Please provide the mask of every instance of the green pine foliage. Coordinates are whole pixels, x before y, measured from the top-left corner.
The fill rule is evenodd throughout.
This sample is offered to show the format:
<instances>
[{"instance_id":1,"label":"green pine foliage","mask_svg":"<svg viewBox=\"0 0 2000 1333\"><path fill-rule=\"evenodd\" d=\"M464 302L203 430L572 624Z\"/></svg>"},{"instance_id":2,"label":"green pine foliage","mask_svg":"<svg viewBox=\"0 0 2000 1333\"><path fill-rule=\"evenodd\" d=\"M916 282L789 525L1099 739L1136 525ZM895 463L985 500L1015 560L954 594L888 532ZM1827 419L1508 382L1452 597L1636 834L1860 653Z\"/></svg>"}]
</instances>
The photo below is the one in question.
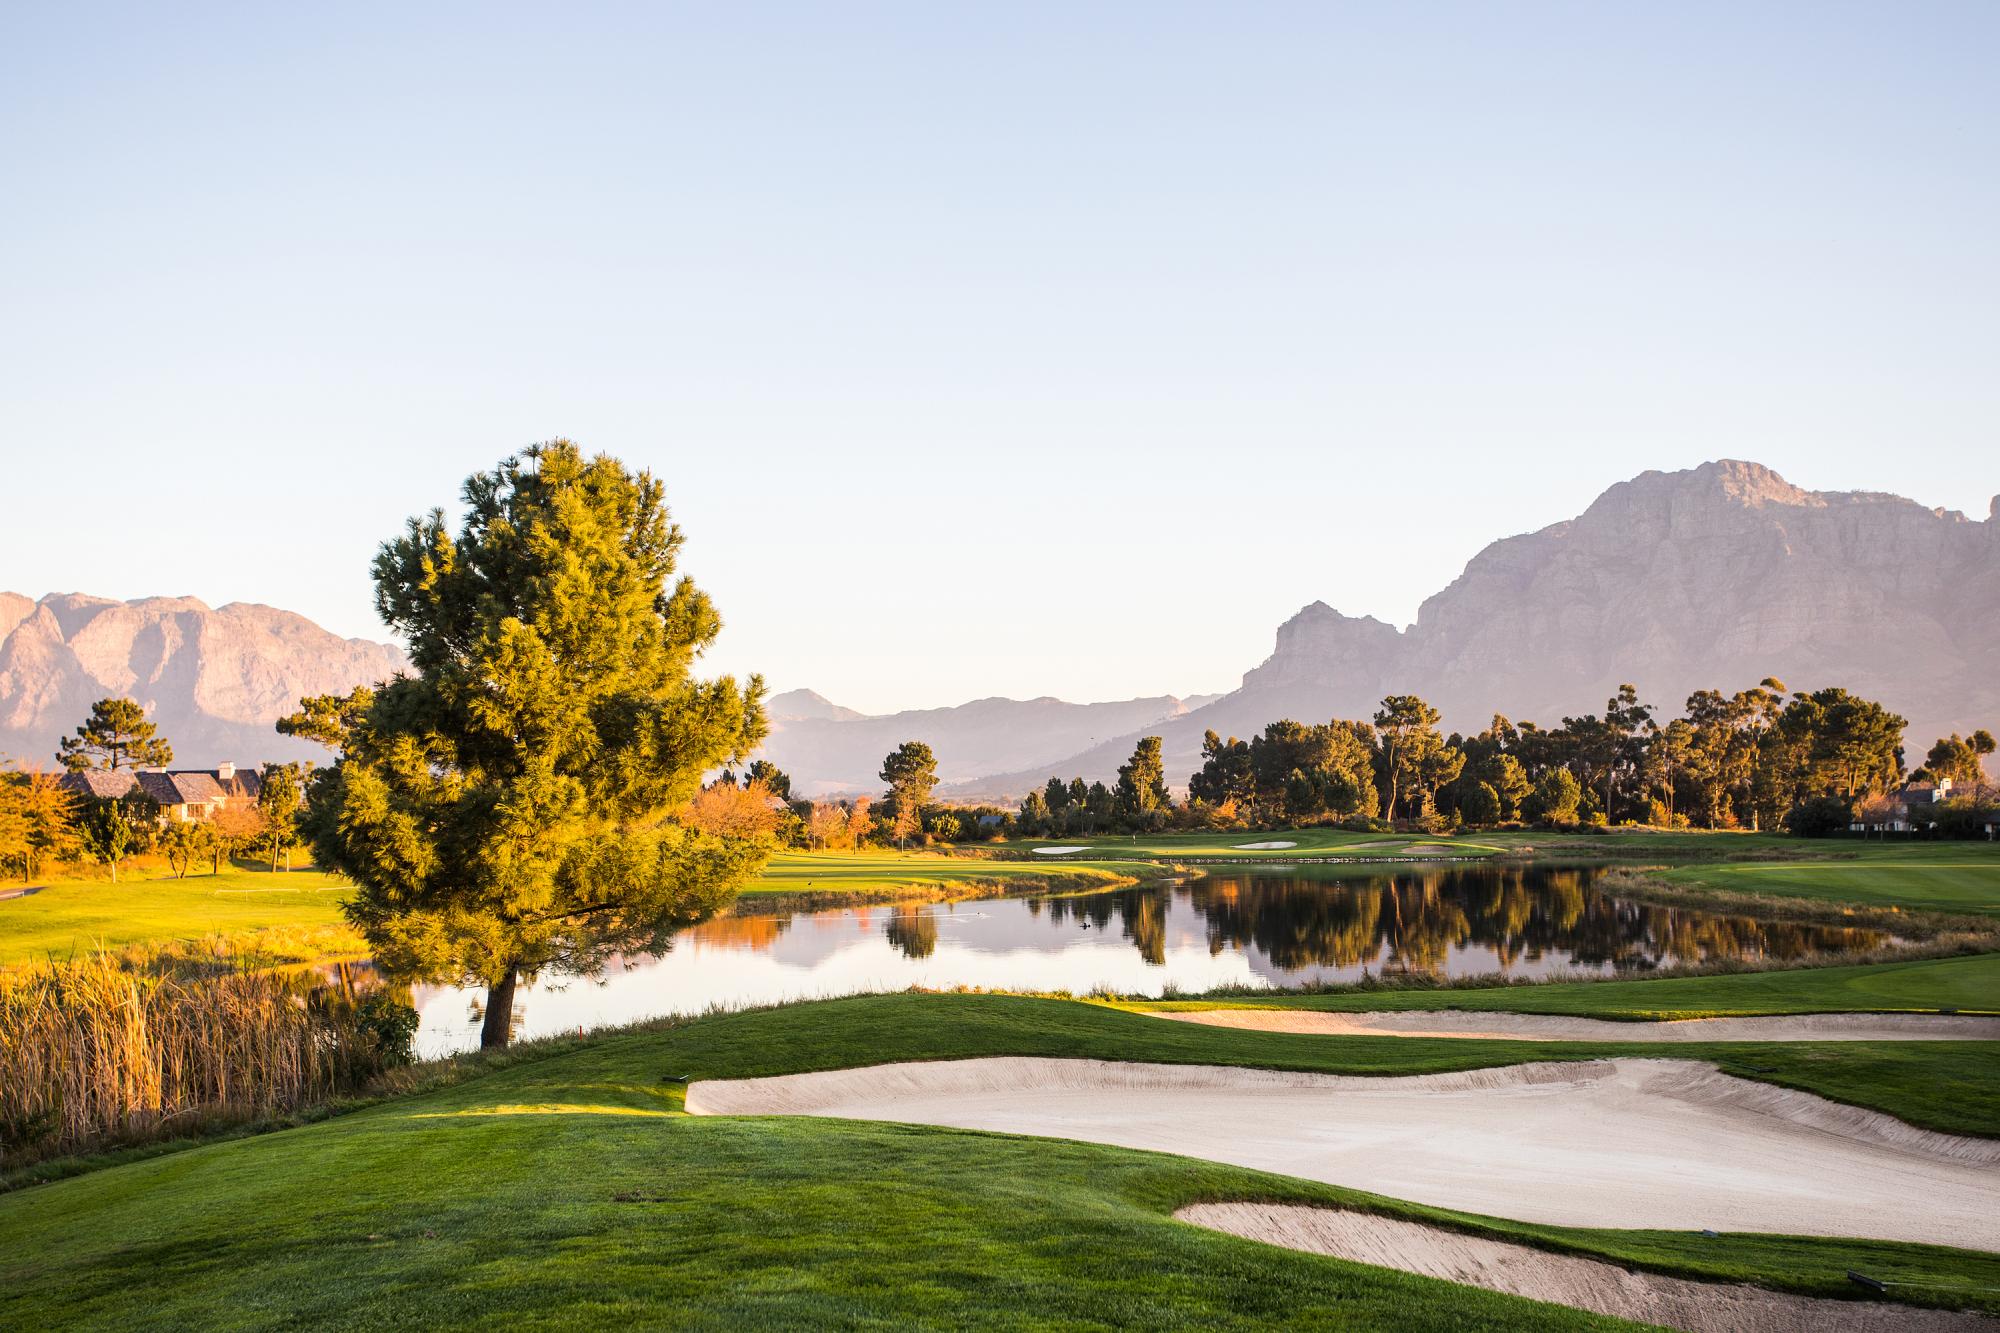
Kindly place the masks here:
<instances>
[{"instance_id":1,"label":"green pine foliage","mask_svg":"<svg viewBox=\"0 0 2000 1333\"><path fill-rule=\"evenodd\" d=\"M698 680L691 669L722 626L711 600L674 569L684 536L670 520L659 481L560 440L530 448L464 484L465 520L454 535L440 510L415 519L374 560L378 607L387 623L405 636L416 673L382 684L363 702L322 700L288 723L341 741L340 761L315 775L302 828L318 864L347 876L358 888L347 909L380 963L399 974L490 985L486 1044L505 1044L515 978L544 971L588 974L615 953L663 950L672 932L714 914L764 865L770 840L703 834L674 819L712 769L742 759L764 736L761 678Z\"/></svg>"},{"instance_id":2,"label":"green pine foliage","mask_svg":"<svg viewBox=\"0 0 2000 1333\"><path fill-rule=\"evenodd\" d=\"M129 698L109 698L94 702L89 717L77 727L73 736L58 739L58 757L62 765L71 771L132 769L146 767L164 767L172 763L173 751L169 741L157 734L157 725L148 720L141 705Z\"/></svg>"}]
</instances>

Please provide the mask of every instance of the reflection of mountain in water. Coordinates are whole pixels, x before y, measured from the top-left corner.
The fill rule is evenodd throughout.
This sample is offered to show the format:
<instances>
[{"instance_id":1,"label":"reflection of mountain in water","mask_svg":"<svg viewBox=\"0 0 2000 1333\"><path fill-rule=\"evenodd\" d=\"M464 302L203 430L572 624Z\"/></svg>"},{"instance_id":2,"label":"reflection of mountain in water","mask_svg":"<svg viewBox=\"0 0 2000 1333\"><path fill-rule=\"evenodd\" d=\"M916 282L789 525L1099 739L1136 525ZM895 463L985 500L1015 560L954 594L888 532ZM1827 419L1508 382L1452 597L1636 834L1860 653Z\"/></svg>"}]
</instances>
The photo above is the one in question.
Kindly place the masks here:
<instances>
[{"instance_id":1,"label":"reflection of mountain in water","mask_svg":"<svg viewBox=\"0 0 2000 1333\"><path fill-rule=\"evenodd\" d=\"M1520 963L1554 959L1579 968L1629 970L1721 960L1786 960L1879 947L1892 939L1884 932L1781 922L1621 901L1590 888L1595 871L1480 868L1407 872L1376 879L1333 881L1255 876L1212 877L1181 890L1138 889L1034 903L1054 923L1072 921L1102 931L1119 930L1151 963L1165 963L1166 920L1176 898L1200 916L1212 955L1231 948L1261 954L1280 971L1367 967L1386 972L1448 973L1452 951L1471 949L1489 953L1503 972Z\"/></svg>"}]
</instances>

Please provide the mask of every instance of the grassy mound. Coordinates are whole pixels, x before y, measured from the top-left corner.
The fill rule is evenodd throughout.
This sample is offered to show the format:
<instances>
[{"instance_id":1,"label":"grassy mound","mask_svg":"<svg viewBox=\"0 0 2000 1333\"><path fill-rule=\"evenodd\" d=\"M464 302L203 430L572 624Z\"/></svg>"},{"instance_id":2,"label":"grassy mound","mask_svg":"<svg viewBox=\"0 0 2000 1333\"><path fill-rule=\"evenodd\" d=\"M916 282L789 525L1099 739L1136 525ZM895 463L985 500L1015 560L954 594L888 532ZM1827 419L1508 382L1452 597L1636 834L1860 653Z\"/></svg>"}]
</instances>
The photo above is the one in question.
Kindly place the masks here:
<instances>
[{"instance_id":1,"label":"grassy mound","mask_svg":"<svg viewBox=\"0 0 2000 1333\"><path fill-rule=\"evenodd\" d=\"M2000 1286L2000 1256L1873 1242L1571 1230L1472 1219L1254 1172L1111 1148L967 1132L833 1121L682 1117L682 1079L766 1074L897 1060L989 1054L1050 1054L1389 1073L1551 1058L1548 1045L1290 1037L1194 1028L1080 1003L995 996L894 995L726 1016L579 1042L316 1125L139 1160L0 1197L0 1325L166 1327L328 1322L406 1326L1005 1324L1035 1323L1380 1328L1613 1327L1609 1321L1440 1282L1272 1248L1173 1223L1173 1209L1203 1199L1247 1198L1353 1205L1673 1272L1845 1296L1847 1268L1917 1285L1892 1289L1904 1300L1993 1300L1961 1289ZM1948 1103L2000 1134L2000 1042L1921 1046L1686 1048L1737 1073L1789 1081L1868 1104ZM1576 1043L1559 1054L1581 1058L1622 1048ZM1938 1083L1954 1066L1971 1072L1947 1096Z\"/></svg>"}]
</instances>

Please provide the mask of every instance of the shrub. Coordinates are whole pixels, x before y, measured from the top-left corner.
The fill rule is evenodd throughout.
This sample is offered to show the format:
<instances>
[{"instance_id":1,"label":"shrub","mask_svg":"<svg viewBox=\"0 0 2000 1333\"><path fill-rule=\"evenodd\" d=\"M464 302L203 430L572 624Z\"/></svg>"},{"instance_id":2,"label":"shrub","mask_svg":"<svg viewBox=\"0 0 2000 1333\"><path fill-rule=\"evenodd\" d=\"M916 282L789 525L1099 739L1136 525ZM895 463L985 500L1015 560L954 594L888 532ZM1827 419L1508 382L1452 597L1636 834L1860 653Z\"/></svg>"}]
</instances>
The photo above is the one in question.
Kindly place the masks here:
<instances>
[{"instance_id":1,"label":"shrub","mask_svg":"<svg viewBox=\"0 0 2000 1333\"><path fill-rule=\"evenodd\" d=\"M1824 837L1846 830L1854 819L1853 806L1847 797L1823 796L1804 800L1787 813L1784 821L1786 829L1798 837Z\"/></svg>"},{"instance_id":2,"label":"shrub","mask_svg":"<svg viewBox=\"0 0 2000 1333\"><path fill-rule=\"evenodd\" d=\"M1989 824L2000 823L2000 806L1989 800L1961 798L1948 800L1923 810L1924 821L1934 823L1938 834L1950 838L1986 838L1985 828Z\"/></svg>"},{"instance_id":3,"label":"shrub","mask_svg":"<svg viewBox=\"0 0 2000 1333\"><path fill-rule=\"evenodd\" d=\"M1499 822L1501 813L1501 802L1497 790L1489 783L1479 782L1466 792L1461 805L1461 814L1467 824L1479 826L1489 826Z\"/></svg>"},{"instance_id":4,"label":"shrub","mask_svg":"<svg viewBox=\"0 0 2000 1333\"><path fill-rule=\"evenodd\" d=\"M1522 802L1522 814L1527 821L1552 825L1565 825L1577 822L1582 792L1574 776L1566 769L1558 767L1545 772Z\"/></svg>"}]
</instances>

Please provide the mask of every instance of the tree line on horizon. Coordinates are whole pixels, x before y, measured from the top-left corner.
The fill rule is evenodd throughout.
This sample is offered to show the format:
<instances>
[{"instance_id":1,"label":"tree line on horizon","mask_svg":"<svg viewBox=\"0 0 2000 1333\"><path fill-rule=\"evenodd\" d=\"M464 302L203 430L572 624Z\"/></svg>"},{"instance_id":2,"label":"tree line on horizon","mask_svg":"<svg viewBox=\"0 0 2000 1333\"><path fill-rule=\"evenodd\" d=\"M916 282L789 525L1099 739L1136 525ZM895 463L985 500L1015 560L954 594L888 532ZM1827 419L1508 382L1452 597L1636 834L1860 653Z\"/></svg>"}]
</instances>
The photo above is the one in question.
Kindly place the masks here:
<instances>
[{"instance_id":1,"label":"tree line on horizon","mask_svg":"<svg viewBox=\"0 0 2000 1333\"><path fill-rule=\"evenodd\" d=\"M1247 740L1205 732L1202 765L1189 779L1185 801L1174 803L1159 776L1160 737L1143 737L1115 787L1054 778L1023 801L1014 823L1024 833L1050 836L1346 823L1371 827L1412 826L1433 832L1516 823L1558 827L1612 824L1824 833L1861 819L1886 823L1888 795L1903 781L1951 782L1965 797L1939 803L1934 813L1944 831L1979 832L1992 793L1983 765L1996 746L1989 731L1939 738L1914 774L1905 768L1904 719L1878 703L1837 687L1788 694L1782 682L1770 678L1732 695L1708 688L1688 696L1682 715L1666 721L1627 683L1610 696L1603 712L1564 718L1557 728L1496 716L1475 736L1439 732L1439 711L1416 695L1389 695L1370 719L1309 724L1282 718Z\"/></svg>"}]
</instances>

